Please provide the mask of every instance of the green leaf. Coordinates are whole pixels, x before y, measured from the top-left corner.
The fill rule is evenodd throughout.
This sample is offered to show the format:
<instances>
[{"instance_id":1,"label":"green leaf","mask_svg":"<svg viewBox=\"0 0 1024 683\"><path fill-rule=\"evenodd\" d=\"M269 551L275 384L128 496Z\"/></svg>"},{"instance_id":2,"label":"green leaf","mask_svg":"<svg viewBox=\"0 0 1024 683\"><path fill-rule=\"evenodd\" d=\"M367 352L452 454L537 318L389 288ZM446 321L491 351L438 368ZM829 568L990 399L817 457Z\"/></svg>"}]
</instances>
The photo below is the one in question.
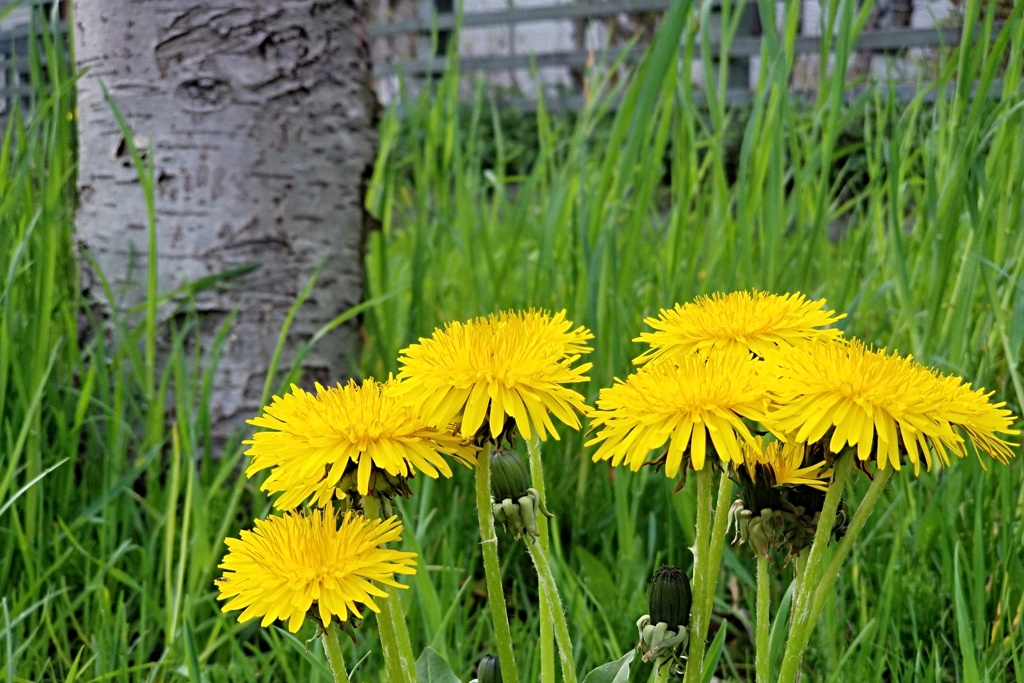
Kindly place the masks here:
<instances>
[{"instance_id":1,"label":"green leaf","mask_svg":"<svg viewBox=\"0 0 1024 683\"><path fill-rule=\"evenodd\" d=\"M963 664L963 679L969 683L977 683L980 679L978 663L976 659L976 649L971 631L970 615L964 595L961 580L960 553L960 543L957 542L954 551L954 601L960 652Z\"/></svg>"},{"instance_id":2,"label":"green leaf","mask_svg":"<svg viewBox=\"0 0 1024 683\"><path fill-rule=\"evenodd\" d=\"M714 639L705 656L702 683L710 683L718 666L718 663L724 650L724 645L727 629L724 624L719 629Z\"/></svg>"},{"instance_id":3,"label":"green leaf","mask_svg":"<svg viewBox=\"0 0 1024 683\"><path fill-rule=\"evenodd\" d=\"M459 678L455 675L447 661L438 653L430 647L426 647L415 664L417 679L420 683L461 683Z\"/></svg>"},{"instance_id":4,"label":"green leaf","mask_svg":"<svg viewBox=\"0 0 1024 683\"><path fill-rule=\"evenodd\" d=\"M583 683L626 683L629 679L629 667L635 655L635 651L631 650L618 660L604 664L591 671L584 679Z\"/></svg>"}]
</instances>

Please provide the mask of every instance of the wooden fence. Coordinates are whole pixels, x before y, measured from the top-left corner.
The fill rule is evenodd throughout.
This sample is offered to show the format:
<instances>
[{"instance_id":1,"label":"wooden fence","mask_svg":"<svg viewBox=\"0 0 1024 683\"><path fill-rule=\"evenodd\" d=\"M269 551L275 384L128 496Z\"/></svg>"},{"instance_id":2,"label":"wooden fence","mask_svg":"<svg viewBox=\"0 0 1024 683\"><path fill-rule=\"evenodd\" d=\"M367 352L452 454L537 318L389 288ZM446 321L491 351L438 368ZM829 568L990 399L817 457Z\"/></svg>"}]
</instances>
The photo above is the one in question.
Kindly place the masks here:
<instances>
[{"instance_id":1,"label":"wooden fence","mask_svg":"<svg viewBox=\"0 0 1024 683\"><path fill-rule=\"evenodd\" d=\"M418 48L414 57L402 59L378 59L374 65L374 74L379 79L399 77L412 80L439 75L445 71L447 64L446 56L432 53L430 38L433 32L453 31L460 24L463 30L565 21L587 22L614 17L667 10L675 0L599 0L466 13L458 20L453 13L420 11L416 18L374 23L369 28L369 36L376 41L392 40L397 36L415 37ZM556 67L579 70L592 63L610 63L621 57L626 63L638 61L646 45L637 45L631 48L611 46L599 51L579 49L504 55L461 55L460 70L465 74L523 71ZM762 45L760 21L755 0L738 0L734 10L741 12L737 30L728 50L728 80L730 102L741 102L749 99L751 60L761 54ZM955 24L924 28L892 28L882 31L865 31L859 37L855 49L858 53L889 52L957 45L963 29ZM818 54L821 42L820 36L802 35L796 38L794 49L797 54ZM721 51L718 13L713 4L710 13L712 42L710 53L718 56ZM418 0L423 6L438 0ZM377 54L388 54L378 49Z\"/></svg>"},{"instance_id":2,"label":"wooden fence","mask_svg":"<svg viewBox=\"0 0 1024 683\"><path fill-rule=\"evenodd\" d=\"M464 29L514 26L556 21L597 21L609 18L666 10L674 0L603 0L544 5L463 14L460 23L452 12L432 12L425 10L439 0L418 0L420 9L416 18L370 24L368 34L373 41L384 41L405 35L417 45L414 56L400 60L386 53L374 63L374 74L380 80L393 78L398 74L409 80L442 74L447 67L446 57L432 53L432 32L453 32L459 24ZM597 52L586 50L565 50L494 56L464 56L459 60L462 73L471 74L558 67L580 70L593 61L608 62L621 57L628 62L637 60L642 53L643 45L632 48L611 47ZM27 97L29 65L29 29L27 21L19 25L0 24L0 115ZM736 8L743 13L737 33L728 50L730 101L743 101L749 86L750 60L761 53L760 29L755 3L749 2ZM909 28L862 33L855 48L860 51L889 51L955 45L961 37L961 29L957 25L929 28ZM816 53L820 48L820 37L799 36L795 45L796 53ZM56 3L51 0L24 0L18 4L45 15ZM0 0L0 15L13 3ZM712 54L720 53L719 44L712 44Z\"/></svg>"},{"instance_id":3,"label":"wooden fence","mask_svg":"<svg viewBox=\"0 0 1024 683\"><path fill-rule=\"evenodd\" d=\"M30 52L32 44L32 24L42 25L57 13L58 29L66 37L67 25L60 22L61 17L66 16L67 0L22 0L16 1L0 0L0 17L5 17L0 23L0 116L5 116L17 103L26 110L31 104L30 70L31 66ZM38 63L45 68L46 61L40 47Z\"/></svg>"}]
</instances>

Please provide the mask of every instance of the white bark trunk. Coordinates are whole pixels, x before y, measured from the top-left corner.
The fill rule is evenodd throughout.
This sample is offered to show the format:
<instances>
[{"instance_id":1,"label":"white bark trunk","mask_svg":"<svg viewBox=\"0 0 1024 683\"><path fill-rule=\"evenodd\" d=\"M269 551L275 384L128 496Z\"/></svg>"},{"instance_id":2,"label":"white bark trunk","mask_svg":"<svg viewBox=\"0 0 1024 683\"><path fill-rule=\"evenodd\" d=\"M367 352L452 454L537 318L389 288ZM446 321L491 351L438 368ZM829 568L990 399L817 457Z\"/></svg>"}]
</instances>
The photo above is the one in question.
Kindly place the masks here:
<instances>
[{"instance_id":1,"label":"white bark trunk","mask_svg":"<svg viewBox=\"0 0 1024 683\"><path fill-rule=\"evenodd\" d=\"M292 327L293 348L330 319L362 300L364 225L362 181L372 164L376 142L374 123L376 103L369 85L369 51L363 30L364 0L207 0L77 0L74 10L77 63L89 72L79 83L79 184L78 235L116 289L125 292L117 304L125 311L145 298L146 214L142 193L116 123L102 95L101 81L117 102L138 139L148 140L155 165L160 292L167 292L188 282L247 263L261 262L262 268L230 283L226 291L206 292L199 299L204 329L213 329L236 307L240 308L215 379L213 410L214 435L223 437L256 413L265 372L287 310L321 261L327 261L317 287ZM334 383L342 379L357 347L356 329L351 326L325 338L304 365L306 382Z\"/></svg>"}]
</instances>

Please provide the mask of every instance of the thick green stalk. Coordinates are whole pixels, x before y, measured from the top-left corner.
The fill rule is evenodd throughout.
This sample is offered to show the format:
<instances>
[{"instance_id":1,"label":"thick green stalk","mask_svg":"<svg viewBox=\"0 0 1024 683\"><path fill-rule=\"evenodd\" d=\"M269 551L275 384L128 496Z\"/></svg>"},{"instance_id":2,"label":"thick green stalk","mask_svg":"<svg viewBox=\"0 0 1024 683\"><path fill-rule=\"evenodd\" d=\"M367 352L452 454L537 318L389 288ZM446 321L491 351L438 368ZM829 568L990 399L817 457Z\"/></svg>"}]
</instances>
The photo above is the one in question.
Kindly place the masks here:
<instances>
[{"instance_id":1,"label":"thick green stalk","mask_svg":"<svg viewBox=\"0 0 1024 683\"><path fill-rule=\"evenodd\" d=\"M404 681L408 683L415 683L415 658L412 654L411 646L407 643L402 643L395 625L398 620L404 621L398 597L389 591L389 597L378 601L380 612L377 619L380 637L385 650L389 680L393 683ZM394 609L397 603L399 609ZM386 646L385 640L389 641Z\"/></svg>"},{"instance_id":2,"label":"thick green stalk","mask_svg":"<svg viewBox=\"0 0 1024 683\"><path fill-rule=\"evenodd\" d=\"M323 632L321 637L329 665L334 677L335 683L349 683L349 679L342 654L340 639L340 630L337 625L330 623Z\"/></svg>"},{"instance_id":3,"label":"thick green stalk","mask_svg":"<svg viewBox=\"0 0 1024 683\"><path fill-rule=\"evenodd\" d=\"M406 671L408 679L411 683L415 683L414 671L416 658L412 646L407 624L397 588L388 586L387 608L391 615L394 635L398 650L399 659Z\"/></svg>"},{"instance_id":4,"label":"thick green stalk","mask_svg":"<svg viewBox=\"0 0 1024 683\"><path fill-rule=\"evenodd\" d=\"M706 639L712 613L718 578L727 532L729 512L732 502L733 481L723 472L720 477L718 495L713 518L703 523L711 527L704 555L706 561L701 563L699 568L695 554L694 579L700 571L703 587L700 598L694 592L694 603L701 615L701 620L697 625L698 629L694 634L693 627L696 621L696 613L691 620L691 631L690 650L685 681L698 680L702 671ZM708 471L706 484L707 490L706 494L707 502L704 506L710 510L710 467L705 467ZM701 506L700 479L698 479L698 505ZM700 510L698 510L698 526L702 523L700 519ZM690 671L696 678L690 679ZM690 665L697 661L697 666Z\"/></svg>"},{"instance_id":5,"label":"thick green stalk","mask_svg":"<svg viewBox=\"0 0 1024 683\"><path fill-rule=\"evenodd\" d=\"M520 681L516 665L505 600L502 588L494 522L491 507L490 480L490 447L488 444L479 455L476 470L476 503L489 604L499 660L503 681Z\"/></svg>"},{"instance_id":6,"label":"thick green stalk","mask_svg":"<svg viewBox=\"0 0 1024 683\"><path fill-rule=\"evenodd\" d=\"M822 568L826 548L831 538L836 515L842 498L844 487L852 469L851 460L852 454L847 450L834 464L834 477L826 495L813 542L800 581L800 590L794 597L796 606L780 671L779 683L796 680L803 653L814 625L811 619L811 609L813 597Z\"/></svg>"},{"instance_id":7,"label":"thick green stalk","mask_svg":"<svg viewBox=\"0 0 1024 683\"><path fill-rule=\"evenodd\" d=\"M720 571L721 560L725 545L729 520L729 513L732 503L733 482L724 471L720 477L718 497L714 515L712 532L709 541L708 563L705 568L707 591L705 598L705 608L709 623L713 608L714 597L717 593L717 583Z\"/></svg>"},{"instance_id":8,"label":"thick green stalk","mask_svg":"<svg viewBox=\"0 0 1024 683\"><path fill-rule=\"evenodd\" d=\"M395 639L393 622L389 611L385 609L388 598L379 601L380 612L376 616L378 631L385 667L389 681L405 681L405 675L401 666L400 657Z\"/></svg>"},{"instance_id":9,"label":"thick green stalk","mask_svg":"<svg viewBox=\"0 0 1024 683\"><path fill-rule=\"evenodd\" d=\"M400 681L414 683L415 659L409 638L401 603L396 588L386 587L388 597L376 601L380 611L377 616L378 630L389 679L393 683ZM368 519L382 519L381 502L374 496L364 496L362 500L364 513ZM397 626L401 623L401 629Z\"/></svg>"},{"instance_id":10,"label":"thick green stalk","mask_svg":"<svg viewBox=\"0 0 1024 683\"><path fill-rule=\"evenodd\" d=\"M755 660L756 683L767 683L770 676L770 659L769 655L770 641L770 587L771 580L768 568L768 559L758 553L757 561L756 643Z\"/></svg>"},{"instance_id":11,"label":"thick green stalk","mask_svg":"<svg viewBox=\"0 0 1024 683\"><path fill-rule=\"evenodd\" d=\"M538 584L543 603L545 599L552 608L549 613L553 623L555 636L557 641L563 679L564 683L575 683L577 679L576 675L572 645L565 617L552 571L546 553L540 543L531 543L527 542L527 546L537 571L538 577Z\"/></svg>"},{"instance_id":12,"label":"thick green stalk","mask_svg":"<svg viewBox=\"0 0 1024 683\"><path fill-rule=\"evenodd\" d=\"M793 597L799 594L804 574L804 569L806 565L809 551L809 548L803 548L795 557L793 561L794 573L793 584ZM795 621L796 607L797 604L794 598L790 605L790 625Z\"/></svg>"},{"instance_id":13,"label":"thick green stalk","mask_svg":"<svg viewBox=\"0 0 1024 683\"><path fill-rule=\"evenodd\" d=\"M692 608L688 657L683 683L694 683L700 679L705 645L704 640L710 620L710 614L705 608L705 596L708 590L705 565L708 561L708 546L711 530L711 468L707 463L702 470L696 471L697 485L697 499L695 541L692 551L694 557L693 572Z\"/></svg>"},{"instance_id":14,"label":"thick green stalk","mask_svg":"<svg viewBox=\"0 0 1024 683\"><path fill-rule=\"evenodd\" d=\"M811 624L816 623L845 561L863 528L879 497L893 474L893 469L890 467L877 473L865 496L859 505L849 525L843 538L836 548L828 564L818 579L810 615Z\"/></svg>"},{"instance_id":15,"label":"thick green stalk","mask_svg":"<svg viewBox=\"0 0 1024 683\"><path fill-rule=\"evenodd\" d=\"M552 622L553 604L547 591L541 590L539 606L540 624L541 683L555 683L555 672L554 659L555 655L553 621ZM535 433L528 443L528 457L530 466L532 487L538 492L540 500L546 504L546 499L541 458L539 437ZM548 519L543 515L538 515L538 541L541 545L542 550L545 554L549 552Z\"/></svg>"}]
</instances>

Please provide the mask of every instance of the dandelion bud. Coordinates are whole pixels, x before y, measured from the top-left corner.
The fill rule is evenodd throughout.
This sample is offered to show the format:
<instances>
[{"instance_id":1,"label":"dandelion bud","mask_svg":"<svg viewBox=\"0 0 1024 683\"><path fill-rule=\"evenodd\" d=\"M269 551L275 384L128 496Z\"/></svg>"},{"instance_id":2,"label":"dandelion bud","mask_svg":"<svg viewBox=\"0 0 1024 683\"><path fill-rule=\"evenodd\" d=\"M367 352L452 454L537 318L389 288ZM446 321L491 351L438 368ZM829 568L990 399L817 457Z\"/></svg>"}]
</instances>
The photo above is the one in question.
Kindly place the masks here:
<instances>
[{"instance_id":1,"label":"dandelion bud","mask_svg":"<svg viewBox=\"0 0 1024 683\"><path fill-rule=\"evenodd\" d=\"M477 673L477 679L478 683L502 683L502 676L500 668L499 658L494 655L485 655L478 664Z\"/></svg>"},{"instance_id":2,"label":"dandelion bud","mask_svg":"<svg viewBox=\"0 0 1024 683\"><path fill-rule=\"evenodd\" d=\"M491 490L493 497L496 502L507 500L517 501L526 495L530 486L530 480L525 463L519 454L514 449L498 449L491 454Z\"/></svg>"},{"instance_id":3,"label":"dandelion bud","mask_svg":"<svg viewBox=\"0 0 1024 683\"><path fill-rule=\"evenodd\" d=\"M553 516L545 507L538 491L531 487L527 468L520 455L512 449L496 449L491 456L491 475L492 511L495 521L499 522L507 529L511 527L517 539L525 534L532 539L539 538L538 515Z\"/></svg>"},{"instance_id":4,"label":"dandelion bud","mask_svg":"<svg viewBox=\"0 0 1024 683\"><path fill-rule=\"evenodd\" d=\"M688 626L692 599L688 576L678 568L673 566L662 565L654 574L649 586L648 596L650 622L656 624L665 622L672 631Z\"/></svg>"}]
</instances>

